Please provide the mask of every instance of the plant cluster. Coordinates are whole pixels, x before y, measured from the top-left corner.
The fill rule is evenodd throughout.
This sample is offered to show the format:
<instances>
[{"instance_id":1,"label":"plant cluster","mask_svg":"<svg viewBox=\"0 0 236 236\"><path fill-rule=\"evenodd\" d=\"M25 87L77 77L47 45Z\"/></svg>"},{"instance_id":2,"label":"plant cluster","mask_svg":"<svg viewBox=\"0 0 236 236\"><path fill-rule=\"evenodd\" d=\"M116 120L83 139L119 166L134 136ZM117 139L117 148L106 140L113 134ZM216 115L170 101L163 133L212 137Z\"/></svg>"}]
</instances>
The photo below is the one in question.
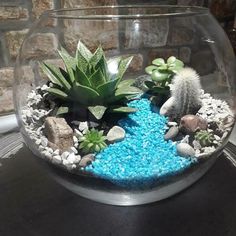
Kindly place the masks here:
<instances>
[{"instance_id":1,"label":"plant cluster","mask_svg":"<svg viewBox=\"0 0 236 236\"><path fill-rule=\"evenodd\" d=\"M85 154L90 153L98 152L105 148L107 146L105 142L106 138L103 134L103 131L101 130L99 131L93 128L86 132L84 136L80 137L79 140L81 142L79 146L79 150L80 148Z\"/></svg>"},{"instance_id":2,"label":"plant cluster","mask_svg":"<svg viewBox=\"0 0 236 236\"><path fill-rule=\"evenodd\" d=\"M212 132L208 132L207 130L202 130L198 131L195 135L195 140L197 140L203 147L211 145L214 140L215 140L214 136Z\"/></svg>"},{"instance_id":3,"label":"plant cluster","mask_svg":"<svg viewBox=\"0 0 236 236\"><path fill-rule=\"evenodd\" d=\"M166 62L163 58L157 58L151 62L153 64L145 68L146 73L150 75L151 75L151 81L145 81L145 84L148 88L151 94L168 94L169 92L169 85L174 75L184 67L184 63L180 60L173 56L172 56L168 58Z\"/></svg>"},{"instance_id":4,"label":"plant cluster","mask_svg":"<svg viewBox=\"0 0 236 236\"><path fill-rule=\"evenodd\" d=\"M82 107L89 111L97 120L100 120L106 112L133 112L136 110L126 105L128 100L140 93L139 89L133 86L134 80L130 79L126 80L122 80L123 76L127 69L133 57L124 58L118 57L106 60L104 53L100 45L92 55L91 51L79 40L75 56L71 56L63 47L58 52L64 63L66 69L55 67L55 66L44 62L41 66L42 70L47 76L50 79L51 85L48 92L61 100L63 105L58 109L58 114L66 113L70 111L71 108L77 106ZM109 69L110 64L113 68L113 72L115 67L116 71L114 74Z\"/></svg>"}]
</instances>

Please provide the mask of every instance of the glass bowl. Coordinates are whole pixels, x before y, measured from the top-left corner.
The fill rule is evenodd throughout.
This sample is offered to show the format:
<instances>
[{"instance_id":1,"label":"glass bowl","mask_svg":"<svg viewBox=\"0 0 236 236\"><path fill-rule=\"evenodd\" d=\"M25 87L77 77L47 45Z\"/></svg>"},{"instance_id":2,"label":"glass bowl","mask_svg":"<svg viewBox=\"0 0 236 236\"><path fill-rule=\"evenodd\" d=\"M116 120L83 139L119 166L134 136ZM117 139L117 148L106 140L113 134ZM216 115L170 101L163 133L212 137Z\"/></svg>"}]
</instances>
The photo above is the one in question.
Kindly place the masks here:
<instances>
[{"instance_id":1,"label":"glass bowl","mask_svg":"<svg viewBox=\"0 0 236 236\"><path fill-rule=\"evenodd\" d=\"M128 6L108 6L87 8L54 10L45 12L30 30L21 47L15 69L15 77L14 100L20 129L26 144L39 160L60 183L70 190L84 197L104 203L118 205L134 205L152 202L169 197L188 187L202 176L213 164L221 152L234 125L235 77L235 58L229 40L220 26L206 8L178 6L132 5Z\"/></svg>"}]
</instances>

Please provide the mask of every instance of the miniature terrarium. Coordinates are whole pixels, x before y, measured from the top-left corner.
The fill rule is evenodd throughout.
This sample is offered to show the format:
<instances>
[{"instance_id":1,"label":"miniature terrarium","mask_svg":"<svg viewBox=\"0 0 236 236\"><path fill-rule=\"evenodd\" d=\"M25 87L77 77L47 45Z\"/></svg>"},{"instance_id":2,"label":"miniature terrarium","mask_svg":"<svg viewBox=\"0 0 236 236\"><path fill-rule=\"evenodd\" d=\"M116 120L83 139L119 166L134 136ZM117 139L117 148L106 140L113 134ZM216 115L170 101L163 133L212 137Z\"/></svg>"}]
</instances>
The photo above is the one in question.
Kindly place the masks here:
<instances>
[{"instance_id":1,"label":"miniature terrarium","mask_svg":"<svg viewBox=\"0 0 236 236\"><path fill-rule=\"evenodd\" d=\"M101 7L50 11L42 15L39 21L33 27L24 41L19 54L15 72L15 102L22 133L27 145L64 186L81 195L101 202L120 205L132 205L156 201L170 196L187 187L201 177L214 162L226 143L234 124L235 66L235 59L230 45L223 31L209 13L207 9L197 7L143 6L121 6L117 7Z\"/></svg>"}]
</instances>

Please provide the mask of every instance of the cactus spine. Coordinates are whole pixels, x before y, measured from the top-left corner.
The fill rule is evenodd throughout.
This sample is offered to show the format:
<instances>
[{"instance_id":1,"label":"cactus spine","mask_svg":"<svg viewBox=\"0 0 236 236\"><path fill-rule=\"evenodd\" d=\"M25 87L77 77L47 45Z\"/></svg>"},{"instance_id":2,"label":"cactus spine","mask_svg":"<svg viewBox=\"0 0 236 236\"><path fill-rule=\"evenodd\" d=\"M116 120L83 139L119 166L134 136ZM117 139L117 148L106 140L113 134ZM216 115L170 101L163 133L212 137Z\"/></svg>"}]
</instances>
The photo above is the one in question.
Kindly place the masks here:
<instances>
[{"instance_id":1,"label":"cactus spine","mask_svg":"<svg viewBox=\"0 0 236 236\"><path fill-rule=\"evenodd\" d=\"M199 76L196 72L196 71L191 68L182 68L174 77L171 86L171 104L167 104L163 104L163 106L160 111L164 115L170 115L170 114L176 118L180 118L185 115L188 114L196 114L196 113L201 106L200 96L200 92L201 88Z\"/></svg>"}]
</instances>

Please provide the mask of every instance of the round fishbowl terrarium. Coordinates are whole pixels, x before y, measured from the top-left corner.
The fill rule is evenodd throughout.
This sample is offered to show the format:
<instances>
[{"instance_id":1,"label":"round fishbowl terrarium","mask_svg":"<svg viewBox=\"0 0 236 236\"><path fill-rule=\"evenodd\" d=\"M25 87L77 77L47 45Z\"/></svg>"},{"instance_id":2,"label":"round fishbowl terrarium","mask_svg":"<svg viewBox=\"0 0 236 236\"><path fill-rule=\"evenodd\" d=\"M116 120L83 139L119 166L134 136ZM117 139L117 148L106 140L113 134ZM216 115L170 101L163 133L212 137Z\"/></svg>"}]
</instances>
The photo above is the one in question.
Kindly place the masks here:
<instances>
[{"instance_id":1,"label":"round fishbowl terrarium","mask_svg":"<svg viewBox=\"0 0 236 236\"><path fill-rule=\"evenodd\" d=\"M235 58L230 44L224 32L206 8L196 7L163 6L112 6L48 11L42 15L29 32L22 45L15 68L15 85L14 96L19 125L26 144L37 158L62 185L80 195L104 203L119 205L132 205L148 203L166 198L186 188L202 176L212 165L222 150L234 125L235 71Z\"/></svg>"}]
</instances>

